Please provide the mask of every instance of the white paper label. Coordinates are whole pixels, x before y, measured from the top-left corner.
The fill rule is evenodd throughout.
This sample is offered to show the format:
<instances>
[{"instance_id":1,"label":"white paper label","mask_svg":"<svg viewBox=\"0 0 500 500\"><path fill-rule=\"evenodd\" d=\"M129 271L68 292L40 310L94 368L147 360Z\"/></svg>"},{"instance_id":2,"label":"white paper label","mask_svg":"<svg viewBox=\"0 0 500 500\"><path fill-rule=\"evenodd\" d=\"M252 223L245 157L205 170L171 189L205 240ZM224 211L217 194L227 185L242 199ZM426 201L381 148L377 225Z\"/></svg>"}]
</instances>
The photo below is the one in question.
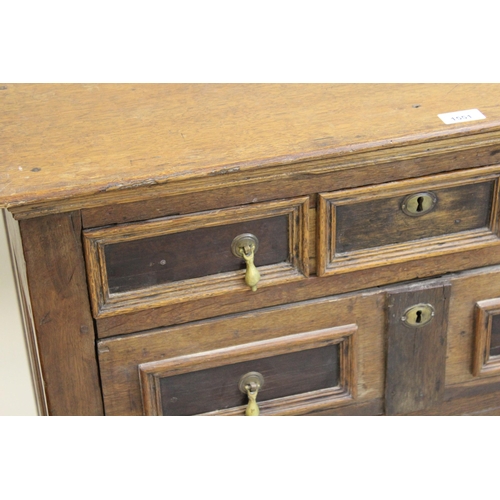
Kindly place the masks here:
<instances>
[{"instance_id":1,"label":"white paper label","mask_svg":"<svg viewBox=\"0 0 500 500\"><path fill-rule=\"evenodd\" d=\"M471 110L466 110L448 113L438 114L438 117L446 124L452 124L483 119L487 118L477 109L469 109Z\"/></svg>"}]
</instances>

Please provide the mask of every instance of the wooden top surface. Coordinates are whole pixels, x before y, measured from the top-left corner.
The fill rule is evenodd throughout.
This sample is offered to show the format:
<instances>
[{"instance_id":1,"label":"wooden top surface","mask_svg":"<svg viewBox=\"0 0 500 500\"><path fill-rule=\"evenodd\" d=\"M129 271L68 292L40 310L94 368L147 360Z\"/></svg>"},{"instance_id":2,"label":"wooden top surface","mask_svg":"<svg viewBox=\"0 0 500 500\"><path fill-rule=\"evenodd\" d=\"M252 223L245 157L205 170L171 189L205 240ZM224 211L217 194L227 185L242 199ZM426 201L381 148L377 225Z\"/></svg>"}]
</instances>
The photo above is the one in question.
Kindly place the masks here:
<instances>
[{"instance_id":1,"label":"wooden top surface","mask_svg":"<svg viewBox=\"0 0 500 500\"><path fill-rule=\"evenodd\" d=\"M378 148L383 148L445 137L467 135L500 128L500 85L456 84L354 84L250 84L246 85L220 84L100 84L96 85L50 84L2 84L0 88L0 207L25 205L36 202L86 196L101 192L162 183L222 173L250 170ZM446 126L437 115L442 113L479 108L487 119Z\"/></svg>"}]
</instances>

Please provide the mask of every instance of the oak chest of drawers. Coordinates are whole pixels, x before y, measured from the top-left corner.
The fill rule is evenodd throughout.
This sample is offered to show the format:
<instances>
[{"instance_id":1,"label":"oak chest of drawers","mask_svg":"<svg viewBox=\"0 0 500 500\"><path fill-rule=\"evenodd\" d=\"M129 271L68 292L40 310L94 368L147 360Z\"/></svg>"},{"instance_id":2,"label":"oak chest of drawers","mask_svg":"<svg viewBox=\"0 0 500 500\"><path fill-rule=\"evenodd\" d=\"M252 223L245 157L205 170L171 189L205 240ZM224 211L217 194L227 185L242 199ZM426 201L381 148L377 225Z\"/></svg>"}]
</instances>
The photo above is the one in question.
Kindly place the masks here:
<instances>
[{"instance_id":1,"label":"oak chest of drawers","mask_svg":"<svg viewBox=\"0 0 500 500\"><path fill-rule=\"evenodd\" d=\"M499 220L500 138L500 85L199 85L5 85L1 87L0 202L6 213L41 413L59 415L320 415L416 415L500 414L500 251Z\"/></svg>"}]
</instances>

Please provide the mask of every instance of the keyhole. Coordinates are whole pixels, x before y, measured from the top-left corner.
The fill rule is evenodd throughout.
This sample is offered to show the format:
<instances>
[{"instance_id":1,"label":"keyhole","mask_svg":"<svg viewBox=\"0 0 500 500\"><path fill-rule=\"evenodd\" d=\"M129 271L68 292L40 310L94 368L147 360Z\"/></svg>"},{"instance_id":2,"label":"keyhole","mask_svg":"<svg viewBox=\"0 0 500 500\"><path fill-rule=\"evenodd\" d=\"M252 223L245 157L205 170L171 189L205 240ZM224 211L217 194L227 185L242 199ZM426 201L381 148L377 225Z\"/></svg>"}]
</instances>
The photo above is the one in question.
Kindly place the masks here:
<instances>
[{"instance_id":1,"label":"keyhole","mask_svg":"<svg viewBox=\"0 0 500 500\"><path fill-rule=\"evenodd\" d=\"M407 309L401 319L406 326L410 328L419 328L424 326L428 324L432 319L434 315L434 308L429 304L419 303Z\"/></svg>"},{"instance_id":2,"label":"keyhole","mask_svg":"<svg viewBox=\"0 0 500 500\"><path fill-rule=\"evenodd\" d=\"M422 319L422 311L420 310L419 309L416 313L416 323L419 324L421 323Z\"/></svg>"},{"instance_id":3,"label":"keyhole","mask_svg":"<svg viewBox=\"0 0 500 500\"><path fill-rule=\"evenodd\" d=\"M421 212L423 209L423 203L424 199L421 195L417 200L417 206L416 210L417 212Z\"/></svg>"}]
</instances>

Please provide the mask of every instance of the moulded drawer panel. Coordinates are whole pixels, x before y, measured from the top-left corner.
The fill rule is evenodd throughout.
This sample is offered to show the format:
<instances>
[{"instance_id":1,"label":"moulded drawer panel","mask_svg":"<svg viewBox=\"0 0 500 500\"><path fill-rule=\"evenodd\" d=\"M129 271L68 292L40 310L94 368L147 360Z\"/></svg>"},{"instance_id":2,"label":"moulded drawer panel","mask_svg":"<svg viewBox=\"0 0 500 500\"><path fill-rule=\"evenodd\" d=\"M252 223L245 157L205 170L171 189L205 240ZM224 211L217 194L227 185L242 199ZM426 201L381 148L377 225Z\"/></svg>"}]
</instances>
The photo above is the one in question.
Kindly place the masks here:
<instances>
[{"instance_id":1,"label":"moulded drawer panel","mask_svg":"<svg viewBox=\"0 0 500 500\"><path fill-rule=\"evenodd\" d=\"M255 266L261 266L288 262L289 253L288 244L288 215L283 216L248 221L243 223L232 224L202 228L143 239L110 244L105 247L106 274L110 293L121 293L157 285L175 282L245 269L245 265L243 261L234 257L231 251L231 244L234 237L242 233L258 234L261 245L255 257Z\"/></svg>"},{"instance_id":2,"label":"moulded drawer panel","mask_svg":"<svg viewBox=\"0 0 500 500\"><path fill-rule=\"evenodd\" d=\"M487 168L390 183L329 193L321 193L319 199L319 225L318 264L317 271L320 276L391 264L486 247L498 244L498 176L500 168L496 167Z\"/></svg>"},{"instance_id":3,"label":"moulded drawer panel","mask_svg":"<svg viewBox=\"0 0 500 500\"><path fill-rule=\"evenodd\" d=\"M248 401L247 395L239 390L239 382L245 374L256 372L263 376L264 383L258 392L258 401L261 406L270 407L287 397L287 403L295 397L314 392L336 398L345 391L340 386L340 353L338 331L331 332L331 344L282 354L271 355L276 347L276 342L261 343L261 348L271 348L265 357L257 357L263 354L255 349L255 359L233 363L235 358L227 359L224 349L208 354L214 367L198 370L196 365L192 367L193 371L177 374L179 368L173 359L164 363L164 371L159 370L157 362L150 369L157 374L157 379L143 375L144 385L147 391L149 378L151 384L158 385L158 394L161 401L160 408L146 413L168 415L194 415L212 412L225 413L239 413ZM295 335L283 342L284 349L294 349ZM312 332L311 338L323 336L327 338L328 332ZM341 330L343 334L354 334L355 327ZM177 366L173 375L169 373L168 366ZM148 368L148 364L138 367L144 373ZM190 365L186 364L185 369L190 370ZM245 349L249 350L253 347L247 345ZM151 410L146 403L146 410ZM346 337L341 337L344 342Z\"/></svg>"},{"instance_id":4,"label":"moulded drawer panel","mask_svg":"<svg viewBox=\"0 0 500 500\"><path fill-rule=\"evenodd\" d=\"M422 216L410 217L400 208L408 195L399 195L385 198L342 204L336 208L336 216L335 253L343 253L390 245L477 229L488 227L494 187L494 180L482 183L470 184L444 189L436 189L431 191L436 197L436 204L433 210Z\"/></svg>"},{"instance_id":5,"label":"moulded drawer panel","mask_svg":"<svg viewBox=\"0 0 500 500\"><path fill-rule=\"evenodd\" d=\"M159 219L143 222L92 229L83 231L88 275L94 316L103 317L138 311L186 301L195 301L201 297L253 292L245 282L246 265L243 258L234 256L232 249L233 239L248 232L259 240L254 262L260 273L259 288L303 279L309 275L309 197L291 199Z\"/></svg>"}]
</instances>

